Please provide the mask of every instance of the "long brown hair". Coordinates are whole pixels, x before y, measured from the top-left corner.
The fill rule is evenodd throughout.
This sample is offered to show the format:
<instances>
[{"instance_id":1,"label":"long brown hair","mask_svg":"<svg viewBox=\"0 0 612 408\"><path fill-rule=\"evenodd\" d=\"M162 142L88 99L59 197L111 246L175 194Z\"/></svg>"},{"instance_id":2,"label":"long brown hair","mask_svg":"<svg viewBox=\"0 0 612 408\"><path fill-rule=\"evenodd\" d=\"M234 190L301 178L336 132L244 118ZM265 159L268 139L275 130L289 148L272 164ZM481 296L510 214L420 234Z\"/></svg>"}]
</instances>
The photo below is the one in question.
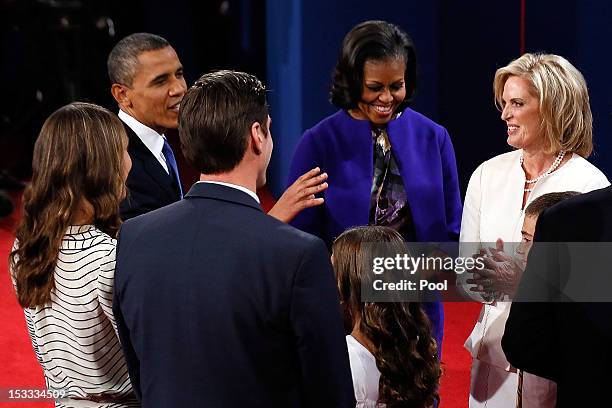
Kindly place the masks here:
<instances>
[{"instance_id":1,"label":"long brown hair","mask_svg":"<svg viewBox=\"0 0 612 408\"><path fill-rule=\"evenodd\" d=\"M378 402L390 408L397 407L431 407L439 397L437 392L441 371L437 355L436 343L433 337L430 322L418 303L378 303L361 301L361 289L362 281L369 280L372 272L366 265L372 265L376 245L365 245L372 243L385 243L385 251L395 248L401 253L406 251L406 246L400 234L390 228L377 226L351 228L337 238L333 245L333 263L342 304L350 316L352 326L360 316L359 330L374 346L373 354L380 374Z\"/></svg>"},{"instance_id":2,"label":"long brown hair","mask_svg":"<svg viewBox=\"0 0 612 408\"><path fill-rule=\"evenodd\" d=\"M24 212L22 221L16 233L16 248L10 253L10 264L16 286L18 301L22 307L34 307L49 302L55 285L54 272L61 242L64 235L82 201L86 200L93 208L93 224L103 232L115 237L120 225L119 204L125 193L125 184L123 180L123 150L128 142L125 130L119 119L105 108L92 104L75 102L61 108L50 115L43 125L35 144L33 156L33 174L31 183L24 192Z\"/></svg>"}]
</instances>

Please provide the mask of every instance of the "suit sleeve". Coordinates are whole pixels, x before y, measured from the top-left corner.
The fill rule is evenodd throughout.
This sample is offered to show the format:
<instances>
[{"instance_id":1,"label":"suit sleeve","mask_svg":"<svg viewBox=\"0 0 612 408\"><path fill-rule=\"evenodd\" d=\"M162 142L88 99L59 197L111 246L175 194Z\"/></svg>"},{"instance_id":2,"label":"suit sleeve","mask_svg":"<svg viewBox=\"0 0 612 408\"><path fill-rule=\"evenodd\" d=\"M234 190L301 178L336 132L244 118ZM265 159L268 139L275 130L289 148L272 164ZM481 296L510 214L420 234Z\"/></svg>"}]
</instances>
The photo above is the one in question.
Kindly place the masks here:
<instances>
[{"instance_id":1,"label":"suit sleeve","mask_svg":"<svg viewBox=\"0 0 612 408\"><path fill-rule=\"evenodd\" d=\"M448 233L448 240L456 242L459 238L459 232L461 223L462 211L462 207L458 179L455 152L448 132L444 128L443 137L443 141L441 147L441 153L443 177L444 188L445 210L446 221Z\"/></svg>"},{"instance_id":2,"label":"suit sleeve","mask_svg":"<svg viewBox=\"0 0 612 408\"><path fill-rule=\"evenodd\" d=\"M147 211L136 206L131 200L133 197L130 196L125 198L120 205L120 211L121 217L123 221L133 218L146 212Z\"/></svg>"},{"instance_id":3,"label":"suit sleeve","mask_svg":"<svg viewBox=\"0 0 612 408\"><path fill-rule=\"evenodd\" d=\"M520 282L516 297L512 304L502 340L502 348L508 360L513 366L533 374L555 381L559 380L559 352L556 337L558 332L556 320L555 305L556 295L552 293L549 284L559 272L559 255L555 247L551 248L550 244L538 245L538 243L549 243L554 241L554 224L545 211L540 216L537 223L533 246L529 255L527 267ZM526 302L535 299L549 300L545 302Z\"/></svg>"},{"instance_id":4,"label":"suit sleeve","mask_svg":"<svg viewBox=\"0 0 612 408\"><path fill-rule=\"evenodd\" d=\"M323 173L325 170L324 161L321 153L315 144L314 135L310 130L307 130L302 137L294 153L290 166L287 187L291 185L295 180L308 171L316 167L320 167ZM299 229L324 239L324 208L325 204L306 209L299 213L290 224Z\"/></svg>"},{"instance_id":5,"label":"suit sleeve","mask_svg":"<svg viewBox=\"0 0 612 408\"><path fill-rule=\"evenodd\" d=\"M159 208L159 206L153 206L151 202L152 198L150 194L146 194L146 190L141 192L142 188L141 186L128 178L127 183L128 195L120 204L120 214L123 221L127 221L127 220L149 212Z\"/></svg>"},{"instance_id":6,"label":"suit sleeve","mask_svg":"<svg viewBox=\"0 0 612 408\"><path fill-rule=\"evenodd\" d=\"M302 388L305 398L305 406L355 407L355 402L347 348L343 327L338 296L328 253L323 243L319 239L306 250L296 273L293 286L290 313L291 325L295 334L299 359L301 368Z\"/></svg>"},{"instance_id":7,"label":"suit sleeve","mask_svg":"<svg viewBox=\"0 0 612 408\"><path fill-rule=\"evenodd\" d=\"M112 309L124 356L127 364L129 376L135 393L140 401L142 397L140 379L140 362L132 343L131 338L130 331L123 314L121 305L125 300L122 295L122 288L125 280L123 266L124 262L121 255L123 227L118 238L117 253L117 259L115 273L115 277Z\"/></svg>"}]
</instances>

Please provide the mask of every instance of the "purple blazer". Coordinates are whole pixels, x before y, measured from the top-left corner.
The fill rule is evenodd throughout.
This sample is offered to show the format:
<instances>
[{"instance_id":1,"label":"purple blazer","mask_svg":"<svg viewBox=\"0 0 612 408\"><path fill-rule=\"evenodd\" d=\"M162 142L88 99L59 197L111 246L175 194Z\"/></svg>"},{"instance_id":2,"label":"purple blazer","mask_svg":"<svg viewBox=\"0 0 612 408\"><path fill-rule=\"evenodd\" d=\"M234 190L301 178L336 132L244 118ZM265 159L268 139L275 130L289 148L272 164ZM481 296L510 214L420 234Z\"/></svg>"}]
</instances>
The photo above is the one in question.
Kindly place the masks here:
<instances>
[{"instance_id":1,"label":"purple blazer","mask_svg":"<svg viewBox=\"0 0 612 408\"><path fill-rule=\"evenodd\" d=\"M301 212L292 222L293 226L320 237L330 246L334 239L349 227L367 225L369 221L371 190L373 175L373 140L369 121L352 119L346 111L340 110L305 132L295 151L289 173L289 185L305 172L317 166L328 173L329 188L324 192L325 204ZM393 153L402 177L414 224L417 240L421 242L445 242L458 240L462 210L454 150L447 129L407 107L400 117L388 123L387 130Z\"/></svg>"},{"instance_id":2,"label":"purple blazer","mask_svg":"<svg viewBox=\"0 0 612 408\"><path fill-rule=\"evenodd\" d=\"M340 110L305 132L295 151L289 173L289 185L305 172L317 166L327 173L329 186L324 195L325 201L323 205L302 211L293 221L291 225L322 238L330 248L334 239L349 227L368 225L371 200L371 188L373 180L373 139L369 120L354 120L346 111ZM449 135L445 128L407 107L400 117L388 123L387 131L393 153L403 181L414 224L417 240L421 242L445 242L458 240L462 210L454 150ZM424 303L424 309L431 321L440 357L443 336L444 318L443 308L440 302Z\"/></svg>"}]
</instances>

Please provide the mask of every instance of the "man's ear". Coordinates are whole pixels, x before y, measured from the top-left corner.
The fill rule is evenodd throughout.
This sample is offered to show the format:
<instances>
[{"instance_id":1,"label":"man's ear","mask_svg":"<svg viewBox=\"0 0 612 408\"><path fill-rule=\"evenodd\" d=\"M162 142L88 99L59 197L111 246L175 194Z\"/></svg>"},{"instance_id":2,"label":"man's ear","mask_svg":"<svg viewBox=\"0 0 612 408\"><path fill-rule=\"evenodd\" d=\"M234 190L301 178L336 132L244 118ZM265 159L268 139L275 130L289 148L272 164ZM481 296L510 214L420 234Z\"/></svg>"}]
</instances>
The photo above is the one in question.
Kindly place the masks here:
<instances>
[{"instance_id":1,"label":"man's ear","mask_svg":"<svg viewBox=\"0 0 612 408\"><path fill-rule=\"evenodd\" d=\"M258 155L263 152L263 139L262 135L261 126L259 122L255 122L251 125L250 132L250 139L252 148L254 153Z\"/></svg>"},{"instance_id":2,"label":"man's ear","mask_svg":"<svg viewBox=\"0 0 612 408\"><path fill-rule=\"evenodd\" d=\"M111 92L114 98L120 107L128 108L131 107L131 101L128 94L128 90L126 86L116 83L111 86Z\"/></svg>"}]
</instances>

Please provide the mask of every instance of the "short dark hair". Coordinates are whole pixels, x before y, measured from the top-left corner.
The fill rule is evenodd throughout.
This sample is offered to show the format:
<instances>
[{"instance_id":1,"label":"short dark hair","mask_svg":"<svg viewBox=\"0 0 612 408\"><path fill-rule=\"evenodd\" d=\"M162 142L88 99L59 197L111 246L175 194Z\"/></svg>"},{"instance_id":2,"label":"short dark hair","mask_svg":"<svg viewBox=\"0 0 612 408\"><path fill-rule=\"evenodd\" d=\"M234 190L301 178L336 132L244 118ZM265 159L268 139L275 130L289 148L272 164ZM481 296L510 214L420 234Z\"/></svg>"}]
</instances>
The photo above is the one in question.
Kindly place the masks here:
<instances>
[{"instance_id":1,"label":"short dark hair","mask_svg":"<svg viewBox=\"0 0 612 408\"><path fill-rule=\"evenodd\" d=\"M141 53L161 49L170 46L170 43L165 39L157 35L148 33L134 33L124 38L117 43L111 51L107 60L107 68L109 77L111 84L122 84L127 86L131 86L138 67L138 57Z\"/></svg>"},{"instance_id":2,"label":"short dark hair","mask_svg":"<svg viewBox=\"0 0 612 408\"><path fill-rule=\"evenodd\" d=\"M189 164L203 174L216 174L232 171L241 161L247 148L249 130L254 122L258 122L266 134L268 133L267 123L268 109L265 86L253 75L242 72L222 70L202 75L187 92L181 102L179 117L179 134L183 153Z\"/></svg>"},{"instance_id":3,"label":"short dark hair","mask_svg":"<svg viewBox=\"0 0 612 408\"><path fill-rule=\"evenodd\" d=\"M558 192L548 193L536 198L526 207L525 211L525 215L532 217L537 217L545 210L564 200L575 196L581 194L581 193L574 191L567 191L565 192Z\"/></svg>"},{"instance_id":4,"label":"short dark hair","mask_svg":"<svg viewBox=\"0 0 612 408\"><path fill-rule=\"evenodd\" d=\"M415 95L417 82L416 73L416 53L413 42L408 34L395 25L384 21L366 21L355 26L344 38L339 58L335 69L330 96L331 103L342 109L351 109L356 107L361 98L363 86L363 75L365 62L370 60L377 61L399 58L404 60L406 64L405 78L406 96L403 103L398 107L399 111L409 104Z\"/></svg>"}]
</instances>

